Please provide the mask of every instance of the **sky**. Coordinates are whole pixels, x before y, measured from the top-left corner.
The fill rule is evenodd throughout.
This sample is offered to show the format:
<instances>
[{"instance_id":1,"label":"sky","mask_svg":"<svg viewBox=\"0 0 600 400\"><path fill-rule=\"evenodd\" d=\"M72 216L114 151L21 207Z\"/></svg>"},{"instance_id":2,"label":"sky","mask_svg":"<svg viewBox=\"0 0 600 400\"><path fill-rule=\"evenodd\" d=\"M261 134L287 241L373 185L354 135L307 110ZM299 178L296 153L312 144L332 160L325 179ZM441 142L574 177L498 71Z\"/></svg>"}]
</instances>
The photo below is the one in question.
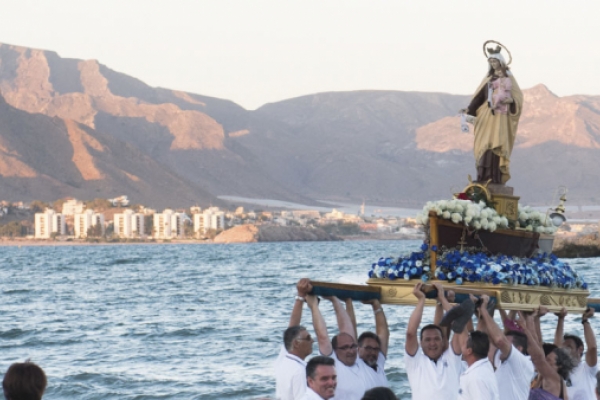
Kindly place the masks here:
<instances>
[{"instance_id":1,"label":"sky","mask_svg":"<svg viewBox=\"0 0 600 400\"><path fill-rule=\"evenodd\" d=\"M511 68L520 86L526 89L541 83L560 96L577 94L600 95L600 2L573 0L470 1L462 0L183 0L51 0L0 0L0 42L54 51L64 58L95 59L112 69L135 77L150 85L232 100L247 109L255 109L264 104L320 92L366 90L391 90L472 94L485 74L487 66L482 47L486 40L496 40L507 46L513 57Z\"/></svg>"}]
</instances>

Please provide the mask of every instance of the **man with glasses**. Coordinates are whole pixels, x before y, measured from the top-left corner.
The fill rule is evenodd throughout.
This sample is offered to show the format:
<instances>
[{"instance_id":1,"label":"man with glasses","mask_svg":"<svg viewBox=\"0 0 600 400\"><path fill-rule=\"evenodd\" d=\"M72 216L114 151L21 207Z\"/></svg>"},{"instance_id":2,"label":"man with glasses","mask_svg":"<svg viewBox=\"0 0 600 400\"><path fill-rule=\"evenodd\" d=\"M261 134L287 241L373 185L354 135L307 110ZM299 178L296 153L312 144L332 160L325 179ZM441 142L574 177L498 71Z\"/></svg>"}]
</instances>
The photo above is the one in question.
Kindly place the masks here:
<instances>
[{"instance_id":1,"label":"man with glasses","mask_svg":"<svg viewBox=\"0 0 600 400\"><path fill-rule=\"evenodd\" d=\"M381 387L379 386L389 387L389 385L384 369L388 349L389 337L390 333L385 314L378 299L363 301L364 304L371 304L375 318L376 333L368 331L361 334L358 338L358 355L370 368L368 376L373 387ZM346 309L353 319L353 310L350 302L346 301Z\"/></svg>"},{"instance_id":2,"label":"man with glasses","mask_svg":"<svg viewBox=\"0 0 600 400\"><path fill-rule=\"evenodd\" d=\"M314 340L304 326L300 326L303 306L306 301L311 311L316 309L318 313L317 301L317 297L307 294L313 289L309 279L303 278L297 284L297 294L288 326L283 335L283 345L274 366L274 372L276 380L276 399L283 400L298 400L305 394L307 386L306 373L306 365L305 358L313 352L313 346ZM322 318L319 313L320 320L315 322L315 315L313 311L313 323L315 327L322 323Z\"/></svg>"},{"instance_id":3,"label":"man with glasses","mask_svg":"<svg viewBox=\"0 0 600 400\"><path fill-rule=\"evenodd\" d=\"M358 356L358 347L354 326L349 315L340 300L336 297L327 297L332 303L336 316L338 324L339 334L333 337L330 343L326 325L323 323L314 326L319 346L320 353L325 356L330 356L334 359L337 378L336 399L351 400L360 400L365 391L374 387L369 374L373 374L373 370ZM320 314L317 307L313 313L313 321L323 321L319 318Z\"/></svg>"}]
</instances>

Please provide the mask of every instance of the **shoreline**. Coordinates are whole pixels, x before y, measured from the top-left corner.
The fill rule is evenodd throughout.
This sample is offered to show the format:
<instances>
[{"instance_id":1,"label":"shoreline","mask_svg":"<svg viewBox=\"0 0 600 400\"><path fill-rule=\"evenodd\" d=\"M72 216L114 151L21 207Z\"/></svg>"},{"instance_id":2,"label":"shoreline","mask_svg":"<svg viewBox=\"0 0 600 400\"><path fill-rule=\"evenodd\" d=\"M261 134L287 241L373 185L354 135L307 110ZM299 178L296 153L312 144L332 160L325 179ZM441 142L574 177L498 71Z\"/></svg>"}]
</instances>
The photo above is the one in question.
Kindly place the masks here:
<instances>
[{"instance_id":1,"label":"shoreline","mask_svg":"<svg viewBox=\"0 0 600 400\"><path fill-rule=\"evenodd\" d=\"M0 247L4 246L7 247L40 247L61 246L59 247L68 246L102 246L113 245L117 246L126 245L157 245L180 244L212 244L212 241L173 240L169 241L147 241L125 242L90 242L82 240L62 241L58 240L42 240L28 239L22 240L14 239L10 240L2 239L0 242Z\"/></svg>"},{"instance_id":2,"label":"shoreline","mask_svg":"<svg viewBox=\"0 0 600 400\"><path fill-rule=\"evenodd\" d=\"M63 240L29 239L14 239L0 238L0 247L31 247L72 246L104 246L113 245L117 246L128 245L157 245L180 244L198 245L215 244L237 244L260 243L276 243L276 241L254 242L216 243L211 240L175 239L164 241L154 241L108 242L104 241L94 242L90 242L83 240L75 239L67 241ZM418 240L423 238L416 238L412 236L404 236L400 237L393 235L382 235L364 236L343 236L341 241L350 241L373 240L381 241L400 240Z\"/></svg>"}]
</instances>

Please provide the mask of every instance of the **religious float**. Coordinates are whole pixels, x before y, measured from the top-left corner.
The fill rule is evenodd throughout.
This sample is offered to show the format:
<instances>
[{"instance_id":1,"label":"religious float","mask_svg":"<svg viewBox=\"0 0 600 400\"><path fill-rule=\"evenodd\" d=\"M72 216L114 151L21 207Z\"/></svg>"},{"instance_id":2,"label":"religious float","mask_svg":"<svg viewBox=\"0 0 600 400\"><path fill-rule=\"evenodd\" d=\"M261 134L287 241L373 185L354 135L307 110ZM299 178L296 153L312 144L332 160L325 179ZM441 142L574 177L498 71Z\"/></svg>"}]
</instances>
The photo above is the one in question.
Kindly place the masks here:
<instances>
[{"instance_id":1,"label":"religious float","mask_svg":"<svg viewBox=\"0 0 600 400\"><path fill-rule=\"evenodd\" d=\"M514 195L514 189L508 186L510 157L523 104L523 95L509 68L512 58L506 47L492 40L484 42L483 49L489 65L488 72L476 91L468 108L461 110L461 128L463 132L470 132L469 124L473 125L475 139L473 144L478 178L474 181L468 176L469 182L461 192L454 194L453 199L428 202L417 217L417 222L423 225L426 239L419 249L405 256L381 258L371 265L365 286L313 281L313 294L360 300L377 298L384 304L412 305L417 302L412 293L415 284L422 280L428 298L427 305L435 305L437 292L431 283L439 282L445 290L456 292L456 301L460 302L470 294L486 294L495 300L497 309L529 311L542 305L555 312L564 308L571 313L582 313L588 306L600 310L600 299L591 299L586 281L569 265L552 254L553 236L557 229L565 220L566 188L559 188L560 204L544 213L519 204L519 197ZM503 49L510 59L506 62L502 53ZM485 48L490 43L496 44L495 48Z\"/></svg>"}]
</instances>

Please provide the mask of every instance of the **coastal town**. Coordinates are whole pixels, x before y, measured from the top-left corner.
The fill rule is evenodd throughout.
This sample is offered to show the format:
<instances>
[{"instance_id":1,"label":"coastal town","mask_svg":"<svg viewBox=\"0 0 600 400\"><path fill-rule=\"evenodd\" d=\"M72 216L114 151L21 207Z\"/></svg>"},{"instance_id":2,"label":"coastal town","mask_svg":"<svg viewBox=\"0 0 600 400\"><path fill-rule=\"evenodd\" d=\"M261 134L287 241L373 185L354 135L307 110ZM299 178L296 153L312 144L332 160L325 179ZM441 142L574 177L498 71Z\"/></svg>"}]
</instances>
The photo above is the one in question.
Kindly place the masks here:
<instances>
[{"instance_id":1,"label":"coastal town","mask_svg":"<svg viewBox=\"0 0 600 400\"><path fill-rule=\"evenodd\" d=\"M160 211L137 204L132 204L126 195L111 199L96 199L92 201L84 201L72 198L63 199L50 204L35 201L31 203L0 201L0 236L16 240L23 239L45 241L87 241L94 242L195 240L209 241L228 229L243 225L289 227L317 228L339 237L378 238L382 237L412 239L420 237L422 230L417 226L415 218L372 216L365 215L364 205L354 214L345 213L336 209L326 212L315 210L248 210L238 205L233 211L213 206L201 207L196 205L186 209L165 209Z\"/></svg>"}]
</instances>

